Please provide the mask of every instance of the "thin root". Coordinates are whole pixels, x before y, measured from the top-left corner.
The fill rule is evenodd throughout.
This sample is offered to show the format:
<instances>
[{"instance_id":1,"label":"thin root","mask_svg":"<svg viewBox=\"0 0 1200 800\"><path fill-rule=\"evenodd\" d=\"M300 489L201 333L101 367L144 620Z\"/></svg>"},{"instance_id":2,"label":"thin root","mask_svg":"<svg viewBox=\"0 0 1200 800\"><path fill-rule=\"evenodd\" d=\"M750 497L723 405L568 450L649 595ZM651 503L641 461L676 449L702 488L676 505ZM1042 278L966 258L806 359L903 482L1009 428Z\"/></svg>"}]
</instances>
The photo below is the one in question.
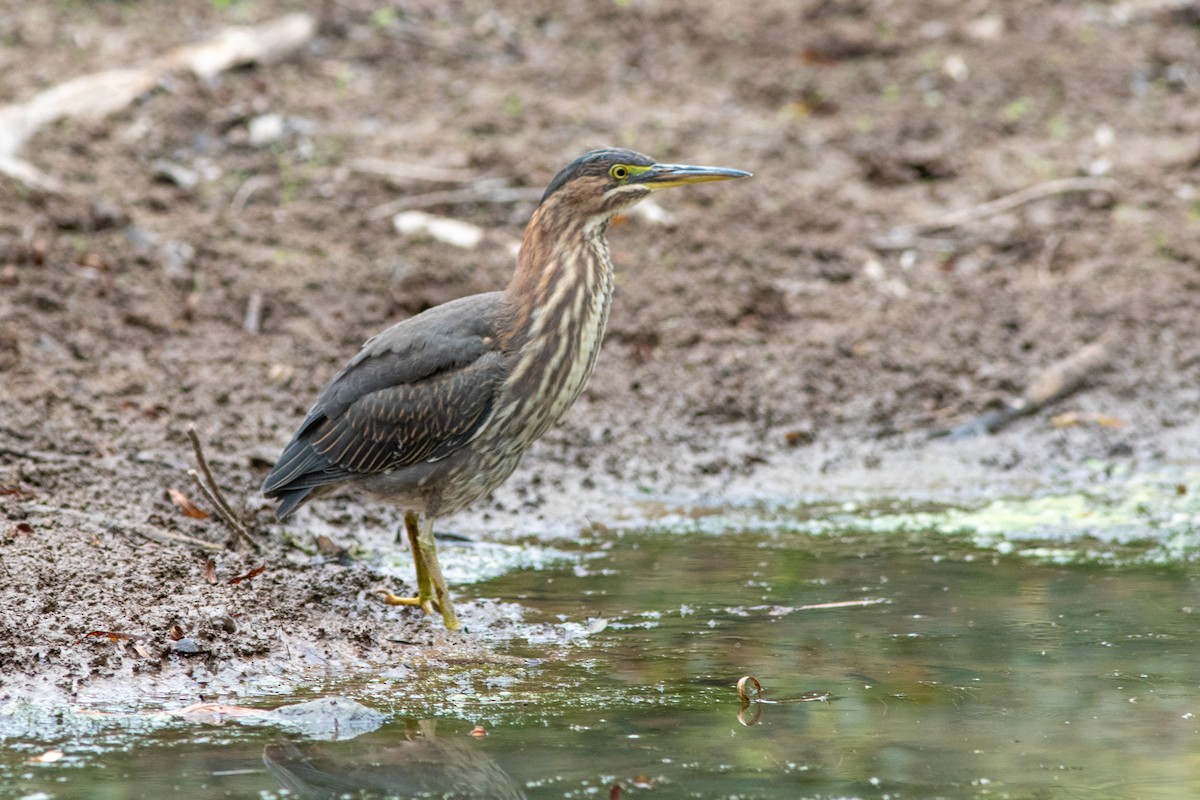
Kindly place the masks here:
<instances>
[{"instance_id":1,"label":"thin root","mask_svg":"<svg viewBox=\"0 0 1200 800\"><path fill-rule=\"evenodd\" d=\"M187 434L192 445L196 460L205 480L194 469L187 471L198 488L208 501L215 509L219 518L233 532L234 536L248 543L257 551L262 551L262 546L240 520L229 505L214 478L204 455L200 440L194 426L188 425Z\"/></svg>"}]
</instances>

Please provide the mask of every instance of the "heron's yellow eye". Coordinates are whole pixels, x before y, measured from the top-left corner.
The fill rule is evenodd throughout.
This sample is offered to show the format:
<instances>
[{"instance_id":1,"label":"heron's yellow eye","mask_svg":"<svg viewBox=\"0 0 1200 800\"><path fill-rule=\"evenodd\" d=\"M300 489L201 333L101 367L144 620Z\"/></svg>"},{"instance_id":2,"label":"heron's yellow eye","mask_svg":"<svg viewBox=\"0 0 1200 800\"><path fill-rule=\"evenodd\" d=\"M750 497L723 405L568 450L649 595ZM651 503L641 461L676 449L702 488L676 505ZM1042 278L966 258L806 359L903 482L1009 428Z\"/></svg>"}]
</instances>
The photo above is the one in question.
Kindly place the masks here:
<instances>
[{"instance_id":1,"label":"heron's yellow eye","mask_svg":"<svg viewBox=\"0 0 1200 800\"><path fill-rule=\"evenodd\" d=\"M629 170L627 166L618 164L613 166L610 170L610 176L616 180L623 180L629 176Z\"/></svg>"}]
</instances>

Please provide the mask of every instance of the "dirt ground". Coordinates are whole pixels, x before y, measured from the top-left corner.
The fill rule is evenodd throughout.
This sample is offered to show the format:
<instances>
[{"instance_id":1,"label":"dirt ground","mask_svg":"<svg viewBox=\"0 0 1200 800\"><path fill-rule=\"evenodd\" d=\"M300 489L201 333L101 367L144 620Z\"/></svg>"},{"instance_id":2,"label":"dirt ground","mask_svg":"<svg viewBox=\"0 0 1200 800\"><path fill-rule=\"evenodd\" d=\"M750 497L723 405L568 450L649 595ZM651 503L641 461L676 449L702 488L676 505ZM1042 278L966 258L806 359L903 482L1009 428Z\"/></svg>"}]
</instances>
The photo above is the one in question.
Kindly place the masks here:
<instances>
[{"instance_id":1,"label":"dirt ground","mask_svg":"<svg viewBox=\"0 0 1200 800\"><path fill-rule=\"evenodd\" d=\"M445 300L503 286L531 202L492 198L495 187L542 188L562 165L593 145L627 145L660 159L751 169L754 179L662 194L667 223L633 215L609 236L620 275L605 347L588 390L495 497L447 525L460 534L565 533L632 514L636 497L791 497L841 491L957 492L1062 476L1093 459L1142 467L1195 456L1200 383L1200 5L1173 0L1096 3L844 0L672 3L642 0L591 3L332 0L321 4L318 35L294 57L201 80L180 74L104 120L60 123L38 132L21 154L64 186L49 194L0 177L0 700L31 696L93 702L178 702L265 691L362 667L418 668L432 659L489 658L488 635L511 625L517 610L500 599L466 604L464 635L380 604L370 590L398 583L372 566L400 521L396 510L348 496L322 501L280 526L255 489L322 384L371 332ZM0 97L16 103L76 75L139 63L230 25L266 21L300 6L272 1L5 3L0 18ZM219 479L268 546L262 554L224 547L229 533L214 519L189 519L167 493L173 488L207 508L189 480L188 424L197 426ZM1067 394L989 436L931 440L928 435L1018 400L1044 371L1098 341L1099 352ZM475 251L394 232L386 202L465 187L479 196L422 206L489 231ZM448 170L434 181L386 177L371 166L379 160ZM178 542L179 535L215 543L217 550Z\"/></svg>"}]
</instances>

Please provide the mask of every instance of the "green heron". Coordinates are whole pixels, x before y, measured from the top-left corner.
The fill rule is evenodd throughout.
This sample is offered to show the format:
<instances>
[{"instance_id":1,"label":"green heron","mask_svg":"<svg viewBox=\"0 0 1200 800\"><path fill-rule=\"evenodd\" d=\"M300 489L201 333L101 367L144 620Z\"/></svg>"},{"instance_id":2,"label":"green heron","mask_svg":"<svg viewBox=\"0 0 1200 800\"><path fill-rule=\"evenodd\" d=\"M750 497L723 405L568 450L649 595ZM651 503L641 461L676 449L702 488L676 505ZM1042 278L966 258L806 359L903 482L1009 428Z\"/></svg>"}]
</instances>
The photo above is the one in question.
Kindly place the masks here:
<instances>
[{"instance_id":1,"label":"green heron","mask_svg":"<svg viewBox=\"0 0 1200 800\"><path fill-rule=\"evenodd\" d=\"M660 188L750 176L748 172L723 168L661 164L644 155L624 149L598 149L578 157L552 180L525 229L515 273L505 290L455 299L401 322L371 338L323 390L264 482L264 495L281 500L275 514L281 520L306 501L347 483L401 506L416 569L417 596L399 597L385 591L388 604L418 606L428 614L438 609L448 630L459 626L439 563L433 533L434 519L457 511L491 492L512 474L525 450L566 412L583 388L592 371L606 323L615 279L605 234L610 220Z\"/></svg>"}]
</instances>

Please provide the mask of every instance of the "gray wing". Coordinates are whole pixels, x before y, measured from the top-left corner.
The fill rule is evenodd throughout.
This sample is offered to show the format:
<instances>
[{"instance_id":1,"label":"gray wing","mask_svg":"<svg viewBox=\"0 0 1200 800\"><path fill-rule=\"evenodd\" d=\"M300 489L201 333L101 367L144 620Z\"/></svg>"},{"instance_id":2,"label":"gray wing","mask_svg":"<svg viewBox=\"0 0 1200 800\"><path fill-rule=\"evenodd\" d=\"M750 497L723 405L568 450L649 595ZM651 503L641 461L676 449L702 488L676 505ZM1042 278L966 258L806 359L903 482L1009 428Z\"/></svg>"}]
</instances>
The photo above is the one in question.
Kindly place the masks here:
<instances>
[{"instance_id":1,"label":"gray wing","mask_svg":"<svg viewBox=\"0 0 1200 800\"><path fill-rule=\"evenodd\" d=\"M326 386L263 484L264 495L282 500L275 514L281 519L300 505L319 487L443 458L468 442L491 414L495 395L506 374L508 362L499 348L496 326L505 311L504 293L494 292L451 301L398 324L370 339L356 356Z\"/></svg>"}]
</instances>

